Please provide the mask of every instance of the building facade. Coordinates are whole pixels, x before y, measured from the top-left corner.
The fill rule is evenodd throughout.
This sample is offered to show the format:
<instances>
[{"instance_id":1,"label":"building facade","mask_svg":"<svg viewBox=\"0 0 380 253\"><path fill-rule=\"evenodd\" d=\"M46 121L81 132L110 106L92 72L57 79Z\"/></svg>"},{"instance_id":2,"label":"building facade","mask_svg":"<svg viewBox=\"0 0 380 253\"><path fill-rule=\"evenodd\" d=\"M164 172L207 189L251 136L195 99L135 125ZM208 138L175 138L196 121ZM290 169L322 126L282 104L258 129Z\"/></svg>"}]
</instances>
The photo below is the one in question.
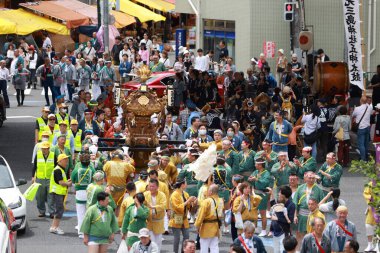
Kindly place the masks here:
<instances>
[{"instance_id":1,"label":"building facade","mask_svg":"<svg viewBox=\"0 0 380 253\"><path fill-rule=\"evenodd\" d=\"M235 61L238 70L245 71L249 65L251 57L258 57L263 50L263 43L268 41L276 43L276 51L281 48L285 51L286 56L290 59L290 23L284 21L284 15L283 10L285 1L273 0L241 0L237 1L223 0L176 0L176 12L180 13L195 14L192 4L199 9L200 27L196 27L200 32L200 46L206 50L213 50L218 51L217 43L222 39L227 42L227 46ZM342 0L304 0L305 8L305 18L306 24L313 33L315 50L322 48L332 61L344 61L344 30ZM380 5L375 5L376 0L362 0L362 14L363 26L362 33L365 59L364 70L371 72L376 71L376 65L380 63L380 53L377 49L380 45L380 32L376 32L376 27L374 17L380 15ZM368 52L367 45L369 33L372 46L372 53L368 62ZM372 9L371 16L372 23L370 33L368 29L369 10ZM273 71L276 57L267 59Z\"/></svg>"}]
</instances>

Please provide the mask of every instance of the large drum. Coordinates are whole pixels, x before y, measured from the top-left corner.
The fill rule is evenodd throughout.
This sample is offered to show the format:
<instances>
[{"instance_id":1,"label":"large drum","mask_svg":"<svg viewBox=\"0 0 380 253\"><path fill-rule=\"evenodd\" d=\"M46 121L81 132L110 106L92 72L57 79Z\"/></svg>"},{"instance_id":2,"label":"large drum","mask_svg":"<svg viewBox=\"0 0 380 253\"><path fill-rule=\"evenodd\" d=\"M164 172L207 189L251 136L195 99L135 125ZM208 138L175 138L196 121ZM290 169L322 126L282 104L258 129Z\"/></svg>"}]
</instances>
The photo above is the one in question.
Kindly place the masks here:
<instances>
[{"instance_id":1,"label":"large drum","mask_svg":"<svg viewBox=\"0 0 380 253\"><path fill-rule=\"evenodd\" d=\"M344 95L348 93L349 87L349 74L348 67L347 63L341 62L326 62L322 63L317 63L315 67L313 86L316 93L319 97L331 96L332 97L336 95Z\"/></svg>"}]
</instances>

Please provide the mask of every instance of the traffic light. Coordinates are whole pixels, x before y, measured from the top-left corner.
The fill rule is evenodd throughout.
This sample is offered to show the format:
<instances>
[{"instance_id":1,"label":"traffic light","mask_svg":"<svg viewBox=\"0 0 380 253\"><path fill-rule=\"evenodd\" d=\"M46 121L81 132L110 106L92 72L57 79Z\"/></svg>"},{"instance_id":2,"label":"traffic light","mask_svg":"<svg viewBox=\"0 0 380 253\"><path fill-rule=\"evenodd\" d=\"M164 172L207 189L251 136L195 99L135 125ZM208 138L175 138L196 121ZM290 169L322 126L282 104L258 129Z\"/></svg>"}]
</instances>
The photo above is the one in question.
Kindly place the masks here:
<instances>
[{"instance_id":1,"label":"traffic light","mask_svg":"<svg viewBox=\"0 0 380 253\"><path fill-rule=\"evenodd\" d=\"M295 3L287 2L289 3L284 3L284 20L290 22L294 20L294 13Z\"/></svg>"}]
</instances>

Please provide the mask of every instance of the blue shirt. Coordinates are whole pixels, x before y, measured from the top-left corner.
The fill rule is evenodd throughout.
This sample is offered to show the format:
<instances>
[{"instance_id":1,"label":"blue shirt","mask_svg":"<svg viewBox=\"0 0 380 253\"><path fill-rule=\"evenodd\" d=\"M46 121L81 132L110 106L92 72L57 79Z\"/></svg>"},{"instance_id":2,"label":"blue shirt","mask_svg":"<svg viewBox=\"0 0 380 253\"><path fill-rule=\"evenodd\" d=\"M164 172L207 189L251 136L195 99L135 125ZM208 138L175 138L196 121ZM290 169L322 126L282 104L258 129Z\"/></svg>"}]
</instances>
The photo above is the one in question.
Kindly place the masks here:
<instances>
[{"instance_id":1,"label":"blue shirt","mask_svg":"<svg viewBox=\"0 0 380 253\"><path fill-rule=\"evenodd\" d=\"M200 112L196 111L194 111L190 113L187 123L187 128L190 128L191 126L191 120L193 117L197 117L200 118L201 116Z\"/></svg>"},{"instance_id":2,"label":"blue shirt","mask_svg":"<svg viewBox=\"0 0 380 253\"><path fill-rule=\"evenodd\" d=\"M119 70L120 76L124 77L123 76L124 72L125 73L127 74L131 72L132 67L132 63L128 61L126 62L121 62L119 66Z\"/></svg>"}]
</instances>

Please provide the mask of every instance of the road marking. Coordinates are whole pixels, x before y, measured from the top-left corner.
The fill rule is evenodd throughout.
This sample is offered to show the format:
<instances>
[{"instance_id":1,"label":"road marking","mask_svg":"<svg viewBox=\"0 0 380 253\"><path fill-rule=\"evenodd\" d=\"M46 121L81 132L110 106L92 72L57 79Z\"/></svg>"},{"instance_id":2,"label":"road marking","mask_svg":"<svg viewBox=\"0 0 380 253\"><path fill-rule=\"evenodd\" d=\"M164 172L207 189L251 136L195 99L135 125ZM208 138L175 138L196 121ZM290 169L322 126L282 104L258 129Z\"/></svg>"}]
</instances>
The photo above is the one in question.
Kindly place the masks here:
<instances>
[{"instance_id":1,"label":"road marking","mask_svg":"<svg viewBox=\"0 0 380 253\"><path fill-rule=\"evenodd\" d=\"M7 116L7 119L12 119L27 118L38 118L34 116Z\"/></svg>"}]
</instances>

